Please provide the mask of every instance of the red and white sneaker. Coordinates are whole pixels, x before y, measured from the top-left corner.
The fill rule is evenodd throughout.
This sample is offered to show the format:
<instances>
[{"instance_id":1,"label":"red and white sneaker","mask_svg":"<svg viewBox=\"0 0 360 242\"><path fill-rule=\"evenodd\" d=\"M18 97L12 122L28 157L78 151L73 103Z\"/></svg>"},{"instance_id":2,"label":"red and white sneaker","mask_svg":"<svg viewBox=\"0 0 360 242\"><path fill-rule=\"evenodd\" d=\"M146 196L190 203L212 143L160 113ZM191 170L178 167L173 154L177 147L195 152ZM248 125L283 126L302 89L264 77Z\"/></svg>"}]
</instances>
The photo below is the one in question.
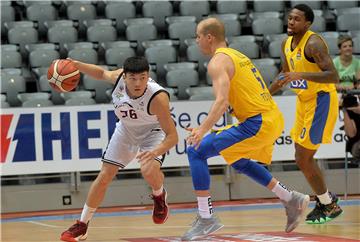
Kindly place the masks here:
<instances>
[{"instance_id":1,"label":"red and white sneaker","mask_svg":"<svg viewBox=\"0 0 360 242\"><path fill-rule=\"evenodd\" d=\"M169 210L167 202L166 203L167 193L165 189L164 189L162 194L158 196L153 195L153 193L150 197L154 200L153 212L152 217L154 223L157 224L161 224L165 223L167 219L169 214Z\"/></svg>"},{"instance_id":2,"label":"red and white sneaker","mask_svg":"<svg viewBox=\"0 0 360 242\"><path fill-rule=\"evenodd\" d=\"M87 232L88 224L85 224L85 223L78 220L77 219L76 223L71 226L68 230L64 231L61 235L60 240L68 242L75 242L79 241L86 240L87 236Z\"/></svg>"}]
</instances>

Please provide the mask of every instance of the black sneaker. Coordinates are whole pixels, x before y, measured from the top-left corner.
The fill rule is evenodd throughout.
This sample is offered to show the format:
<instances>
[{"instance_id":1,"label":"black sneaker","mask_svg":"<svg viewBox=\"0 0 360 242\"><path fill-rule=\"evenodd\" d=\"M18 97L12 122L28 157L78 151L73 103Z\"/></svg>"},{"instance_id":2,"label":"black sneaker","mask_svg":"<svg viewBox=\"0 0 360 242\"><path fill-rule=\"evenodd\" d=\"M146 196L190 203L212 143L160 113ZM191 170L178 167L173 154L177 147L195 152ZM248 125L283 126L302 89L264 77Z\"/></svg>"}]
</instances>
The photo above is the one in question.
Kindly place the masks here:
<instances>
[{"instance_id":1,"label":"black sneaker","mask_svg":"<svg viewBox=\"0 0 360 242\"><path fill-rule=\"evenodd\" d=\"M331 203L327 205L321 204L319 199L315 195L315 198L316 204L314 209L308 214L306 219L306 223L311 224L323 224L332 220L340 215L343 211L337 203L339 202L339 198L334 194L330 193L332 198L332 203Z\"/></svg>"}]
</instances>

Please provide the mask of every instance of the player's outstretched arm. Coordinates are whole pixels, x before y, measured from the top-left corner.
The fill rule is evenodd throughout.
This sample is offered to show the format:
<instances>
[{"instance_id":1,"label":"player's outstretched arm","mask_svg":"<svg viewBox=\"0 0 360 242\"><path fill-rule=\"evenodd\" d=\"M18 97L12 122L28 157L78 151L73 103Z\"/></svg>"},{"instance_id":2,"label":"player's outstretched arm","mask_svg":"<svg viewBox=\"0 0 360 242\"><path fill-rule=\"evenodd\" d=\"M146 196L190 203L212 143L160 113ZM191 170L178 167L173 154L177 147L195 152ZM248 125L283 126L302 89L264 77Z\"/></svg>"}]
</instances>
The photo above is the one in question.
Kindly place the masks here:
<instances>
[{"instance_id":1,"label":"player's outstretched arm","mask_svg":"<svg viewBox=\"0 0 360 242\"><path fill-rule=\"evenodd\" d=\"M104 81L114 84L115 84L116 81L119 75L122 73L123 69L118 69L114 71L110 71L106 70L99 66L98 65L90 64L75 60L68 58L68 59L72 61L79 70L81 72L92 77L93 78L97 80Z\"/></svg>"},{"instance_id":2,"label":"player's outstretched arm","mask_svg":"<svg viewBox=\"0 0 360 242\"><path fill-rule=\"evenodd\" d=\"M165 138L152 152L157 156L164 154L178 143L178 135L176 130L175 125L170 113L169 97L166 92L160 92L151 101L149 110L151 115L156 115L158 119L160 125L162 129L166 134Z\"/></svg>"}]
</instances>

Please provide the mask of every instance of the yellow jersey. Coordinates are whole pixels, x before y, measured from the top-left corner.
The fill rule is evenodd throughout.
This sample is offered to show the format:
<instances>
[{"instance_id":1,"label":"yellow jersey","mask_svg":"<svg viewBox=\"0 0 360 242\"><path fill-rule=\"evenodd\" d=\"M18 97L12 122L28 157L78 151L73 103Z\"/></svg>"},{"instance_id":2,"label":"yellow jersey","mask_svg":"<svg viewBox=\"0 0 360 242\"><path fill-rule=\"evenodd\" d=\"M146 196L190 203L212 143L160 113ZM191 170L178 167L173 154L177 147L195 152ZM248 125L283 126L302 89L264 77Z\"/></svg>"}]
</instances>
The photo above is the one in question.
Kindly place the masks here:
<instances>
[{"instance_id":1,"label":"yellow jersey","mask_svg":"<svg viewBox=\"0 0 360 242\"><path fill-rule=\"evenodd\" d=\"M229 95L229 103L231 107L231 113L237 118L240 123L250 117L276 109L277 109L277 105L272 98L260 73L248 57L234 49L228 48L218 48L214 54L223 53L229 56L232 60L234 64L234 75L231 80Z\"/></svg>"},{"instance_id":2,"label":"yellow jersey","mask_svg":"<svg viewBox=\"0 0 360 242\"><path fill-rule=\"evenodd\" d=\"M317 34L309 30L304 34L304 35L294 50L291 45L294 36L289 36L286 41L284 48L285 57L289 68L290 72L322 72L322 71L317 64L309 61L305 56L305 47L307 42L311 35ZM335 84L331 83L319 83L308 80L301 79L290 82L290 87L298 96L302 101L305 101L317 97L317 93L321 91L327 92L336 91ZM324 41L324 42L326 46L326 42Z\"/></svg>"}]
</instances>

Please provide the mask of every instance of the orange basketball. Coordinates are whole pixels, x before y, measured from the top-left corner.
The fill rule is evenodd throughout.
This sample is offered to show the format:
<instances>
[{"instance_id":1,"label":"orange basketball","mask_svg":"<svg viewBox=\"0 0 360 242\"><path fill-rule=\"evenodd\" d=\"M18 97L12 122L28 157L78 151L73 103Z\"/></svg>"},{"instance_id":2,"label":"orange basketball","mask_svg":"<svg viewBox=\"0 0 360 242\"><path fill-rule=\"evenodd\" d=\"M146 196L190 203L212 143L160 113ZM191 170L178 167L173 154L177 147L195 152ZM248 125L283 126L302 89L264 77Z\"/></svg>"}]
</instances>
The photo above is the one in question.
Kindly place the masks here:
<instances>
[{"instance_id":1,"label":"orange basketball","mask_svg":"<svg viewBox=\"0 0 360 242\"><path fill-rule=\"evenodd\" d=\"M79 82L80 78L80 73L71 60L63 59L59 59L54 61L53 61L50 67L49 67L47 76L49 83L51 87L60 92L68 92L76 88Z\"/></svg>"}]
</instances>

